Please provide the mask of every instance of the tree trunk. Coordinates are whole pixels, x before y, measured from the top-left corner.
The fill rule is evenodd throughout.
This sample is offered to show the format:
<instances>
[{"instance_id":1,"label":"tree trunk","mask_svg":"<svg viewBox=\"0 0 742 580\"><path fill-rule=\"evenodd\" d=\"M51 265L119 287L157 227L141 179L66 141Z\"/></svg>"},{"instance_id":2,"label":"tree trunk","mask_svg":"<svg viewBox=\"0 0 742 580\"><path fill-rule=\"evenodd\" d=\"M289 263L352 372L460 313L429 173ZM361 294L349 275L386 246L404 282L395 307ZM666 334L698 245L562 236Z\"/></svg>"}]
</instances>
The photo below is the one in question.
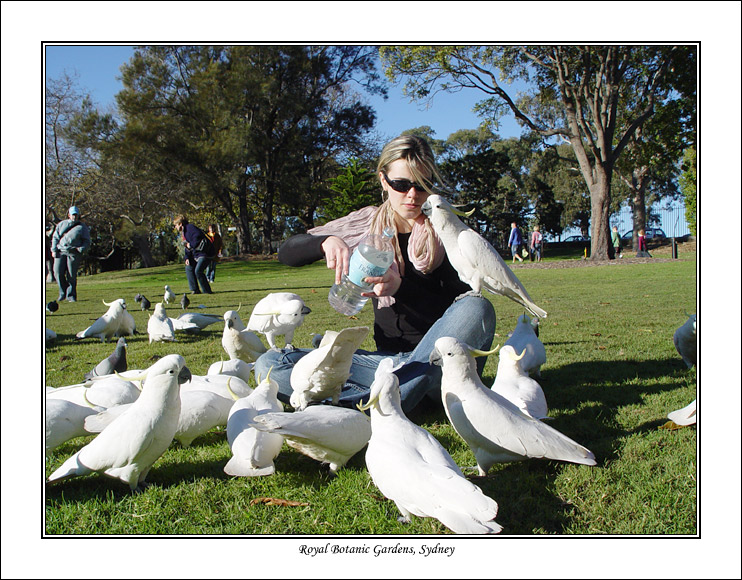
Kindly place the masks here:
<instances>
[{"instance_id":1,"label":"tree trunk","mask_svg":"<svg viewBox=\"0 0 742 580\"><path fill-rule=\"evenodd\" d=\"M132 237L132 243L139 253L141 258L141 265L143 268L147 268L155 266L154 258L153 258L149 240L150 237L135 233Z\"/></svg>"},{"instance_id":2,"label":"tree trunk","mask_svg":"<svg viewBox=\"0 0 742 580\"><path fill-rule=\"evenodd\" d=\"M637 241L639 230L645 229L646 219L646 205L644 188L640 187L633 192L631 198L633 231L632 234L632 246L634 249L638 249Z\"/></svg>"},{"instance_id":3,"label":"tree trunk","mask_svg":"<svg viewBox=\"0 0 742 580\"><path fill-rule=\"evenodd\" d=\"M273 222L273 214L274 184L273 180L268 180L263 208L262 223L262 253L269 256L272 252L272 246L271 242L272 238Z\"/></svg>"},{"instance_id":4,"label":"tree trunk","mask_svg":"<svg viewBox=\"0 0 742 580\"><path fill-rule=\"evenodd\" d=\"M597 178L590 188L591 192L591 259L597 261L607 260L611 259L612 249L610 230L610 177L597 166Z\"/></svg>"}]
</instances>

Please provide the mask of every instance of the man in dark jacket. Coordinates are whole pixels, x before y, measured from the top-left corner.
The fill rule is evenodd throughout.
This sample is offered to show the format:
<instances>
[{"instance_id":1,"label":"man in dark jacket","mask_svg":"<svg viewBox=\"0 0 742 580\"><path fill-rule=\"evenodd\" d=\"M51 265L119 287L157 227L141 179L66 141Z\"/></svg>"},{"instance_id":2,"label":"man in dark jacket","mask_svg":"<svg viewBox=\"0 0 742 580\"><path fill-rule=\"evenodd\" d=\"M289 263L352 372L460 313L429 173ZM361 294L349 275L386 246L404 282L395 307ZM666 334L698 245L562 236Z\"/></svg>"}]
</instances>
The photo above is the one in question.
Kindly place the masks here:
<instances>
[{"instance_id":1,"label":"man in dark jacket","mask_svg":"<svg viewBox=\"0 0 742 580\"><path fill-rule=\"evenodd\" d=\"M190 223L185 216L179 215L173 221L176 230L180 233L185 244L185 268L189 286L192 294L213 294L205 273L206 269L214 255L213 246L201 229Z\"/></svg>"},{"instance_id":2,"label":"man in dark jacket","mask_svg":"<svg viewBox=\"0 0 742 580\"><path fill-rule=\"evenodd\" d=\"M59 288L58 302L66 299L70 302L76 302L77 295L76 290L77 273L83 254L90 246L91 240L88 226L81 222L79 211L76 206L71 206L68 211L69 219L63 221L58 224L52 237L51 250L54 261L54 272Z\"/></svg>"}]
</instances>

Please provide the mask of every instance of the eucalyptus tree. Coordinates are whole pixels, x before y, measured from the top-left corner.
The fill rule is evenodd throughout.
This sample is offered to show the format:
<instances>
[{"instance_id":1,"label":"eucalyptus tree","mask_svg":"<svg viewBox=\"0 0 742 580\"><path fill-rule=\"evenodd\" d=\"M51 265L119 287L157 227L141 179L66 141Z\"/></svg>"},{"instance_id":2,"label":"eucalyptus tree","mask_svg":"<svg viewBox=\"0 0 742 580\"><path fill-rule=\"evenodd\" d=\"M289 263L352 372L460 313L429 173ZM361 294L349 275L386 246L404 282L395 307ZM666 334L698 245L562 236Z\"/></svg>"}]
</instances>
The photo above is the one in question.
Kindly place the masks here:
<instances>
[{"instance_id":1,"label":"eucalyptus tree","mask_svg":"<svg viewBox=\"0 0 742 580\"><path fill-rule=\"evenodd\" d=\"M495 123L507 113L512 113L522 125L544 138L558 138L570 143L590 195L591 209L592 259L608 259L611 253L609 222L611 207L611 185L616 162L636 133L653 114L658 103L667 103L679 97L673 86L674 78L666 73L684 59L687 66L695 67L696 51L694 46L555 45L551 46L424 46L380 47L380 53L390 80L406 77L405 92L416 99L427 99L439 91L454 91L468 88L480 90L488 96L476 106L486 122ZM524 81L535 90L515 97L500 83L512 80Z\"/></svg>"},{"instance_id":2,"label":"eucalyptus tree","mask_svg":"<svg viewBox=\"0 0 742 580\"><path fill-rule=\"evenodd\" d=\"M357 100L334 110L332 96L355 81L372 91L381 91L374 64L375 48L359 46L295 46L242 45L238 46L151 46L138 48L130 62L122 67L123 90L116 97L123 121L119 144L132 160L144 154L155 171L180 186L182 205L197 208L220 207L234 224L240 252L250 252L251 226L260 228L263 252L270 252L277 210L282 200L290 200L295 204L305 196L307 180L335 140L333 132L344 131L346 136L359 137L374 124L371 109Z\"/></svg>"}]
</instances>

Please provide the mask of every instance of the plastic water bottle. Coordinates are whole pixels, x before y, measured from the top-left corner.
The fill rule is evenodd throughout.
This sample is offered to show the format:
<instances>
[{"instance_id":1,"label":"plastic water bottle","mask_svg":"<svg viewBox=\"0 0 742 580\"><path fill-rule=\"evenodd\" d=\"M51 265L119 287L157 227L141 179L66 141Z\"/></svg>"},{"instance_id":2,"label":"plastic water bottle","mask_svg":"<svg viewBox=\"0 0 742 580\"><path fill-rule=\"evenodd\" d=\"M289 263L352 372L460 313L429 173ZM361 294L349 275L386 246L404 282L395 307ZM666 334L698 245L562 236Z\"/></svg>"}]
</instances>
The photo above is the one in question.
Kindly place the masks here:
<instances>
[{"instance_id":1,"label":"plastic water bottle","mask_svg":"<svg viewBox=\"0 0 742 580\"><path fill-rule=\"evenodd\" d=\"M374 286L363 281L367 277L374 277L383 276L391 265L394 258L394 250L390 240L394 234L394 229L385 229L382 235L370 234L363 238L351 256L348 275L343 274L341 283L333 285L328 296L329 303L338 312L348 316L357 315L369 299L361 295L362 292L368 292Z\"/></svg>"}]
</instances>

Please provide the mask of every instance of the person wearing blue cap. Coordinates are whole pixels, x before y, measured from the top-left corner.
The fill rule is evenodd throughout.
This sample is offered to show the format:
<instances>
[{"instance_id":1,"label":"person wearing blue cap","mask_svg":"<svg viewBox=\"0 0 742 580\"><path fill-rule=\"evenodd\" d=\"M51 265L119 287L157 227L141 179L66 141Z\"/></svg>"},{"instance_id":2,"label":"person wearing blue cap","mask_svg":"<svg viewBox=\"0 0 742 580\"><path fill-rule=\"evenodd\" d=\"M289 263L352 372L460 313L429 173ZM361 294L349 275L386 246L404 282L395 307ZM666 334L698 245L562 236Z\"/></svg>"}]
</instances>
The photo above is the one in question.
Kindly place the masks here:
<instances>
[{"instance_id":1,"label":"person wearing blue cap","mask_svg":"<svg viewBox=\"0 0 742 580\"><path fill-rule=\"evenodd\" d=\"M77 297L76 286L78 269L83 255L90 247L91 241L89 227L80 221L80 214L77 206L71 206L68 212L69 219L63 220L58 224L52 237L51 250L54 261L54 272L59 288L58 302L65 299L70 302L76 302Z\"/></svg>"}]
</instances>

